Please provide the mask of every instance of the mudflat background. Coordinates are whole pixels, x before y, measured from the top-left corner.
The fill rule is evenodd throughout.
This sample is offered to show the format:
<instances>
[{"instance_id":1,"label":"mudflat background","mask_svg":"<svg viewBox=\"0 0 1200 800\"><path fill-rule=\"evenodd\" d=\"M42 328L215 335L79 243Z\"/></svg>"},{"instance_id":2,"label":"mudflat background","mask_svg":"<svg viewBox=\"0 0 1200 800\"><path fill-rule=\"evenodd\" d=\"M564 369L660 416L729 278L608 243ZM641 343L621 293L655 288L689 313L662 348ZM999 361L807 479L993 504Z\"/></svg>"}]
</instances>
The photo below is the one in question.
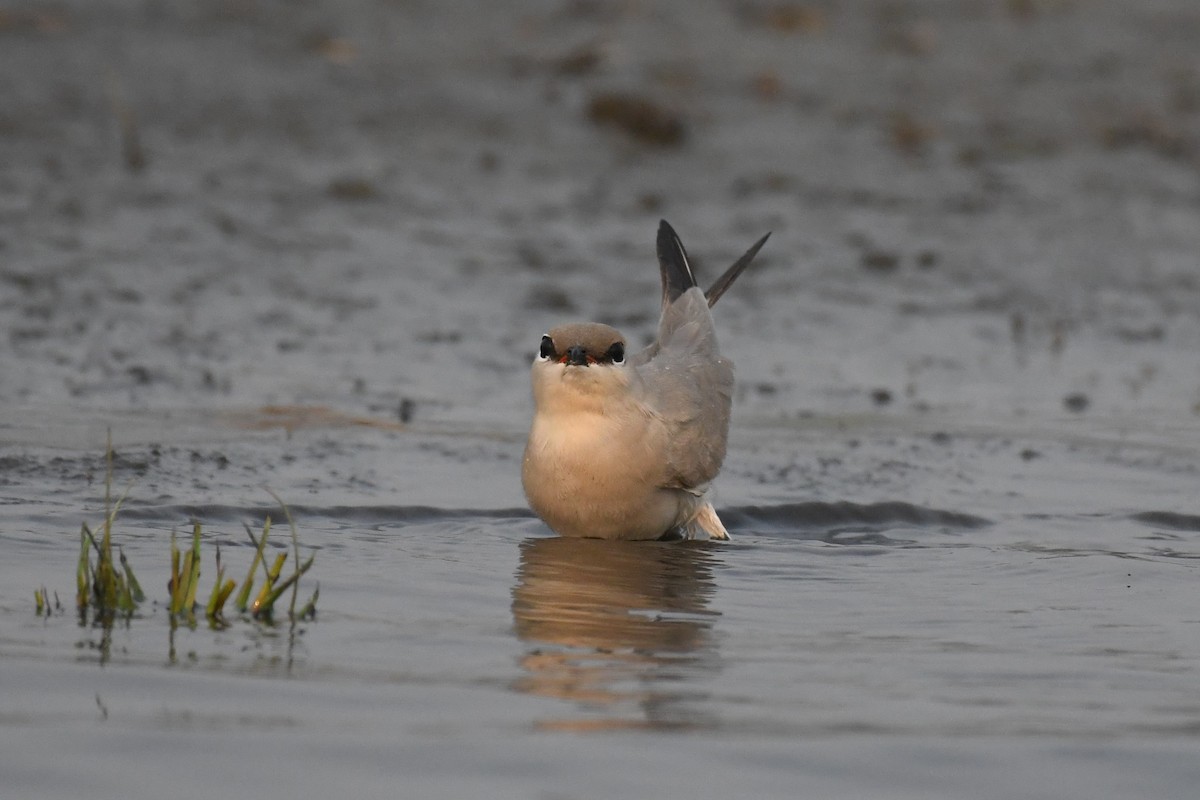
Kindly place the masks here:
<instances>
[{"instance_id":1,"label":"mudflat background","mask_svg":"<svg viewBox=\"0 0 1200 800\"><path fill-rule=\"evenodd\" d=\"M1200 594L1200 10L1191 0L978 0L812 3L91 1L0 6L0 611L0 773L25 796L68 797L103 787L147 797L222 769L231 788L275 798L315 790L383 797L795 796L800 786L826 797L1191 797L1199 779ZM523 509L518 466L530 409L527 368L542 331L566 319L606 320L636 339L653 335L658 292L652 242L659 217L676 226L703 275L713 277L767 230L771 241L715 311L723 349L739 370L731 446L716 498L736 540L728 547L610 547L556 540ZM118 532L151 588L166 586L166 538L196 517L236 560L247 555L241 523L261 524L269 485L291 505L322 586L319 621L283 631L243 620L229 632L169 629L157 604L114 632L32 614L34 587L71 595L80 521L100 518L105 431L113 431L117 486L133 483Z\"/></svg>"}]
</instances>

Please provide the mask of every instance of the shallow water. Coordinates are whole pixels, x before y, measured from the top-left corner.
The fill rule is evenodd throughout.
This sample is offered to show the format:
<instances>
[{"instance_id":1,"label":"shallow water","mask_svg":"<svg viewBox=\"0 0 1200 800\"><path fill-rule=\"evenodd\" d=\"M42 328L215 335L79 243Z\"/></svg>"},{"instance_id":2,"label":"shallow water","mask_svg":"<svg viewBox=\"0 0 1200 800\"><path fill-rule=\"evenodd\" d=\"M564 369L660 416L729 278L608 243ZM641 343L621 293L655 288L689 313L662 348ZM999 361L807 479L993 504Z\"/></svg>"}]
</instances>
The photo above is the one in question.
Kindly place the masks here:
<instances>
[{"instance_id":1,"label":"shallow water","mask_svg":"<svg viewBox=\"0 0 1200 800\"><path fill-rule=\"evenodd\" d=\"M1200 277L1200 79L1193 58L1200 17L1193 4L924 2L786 5L527 3L520 12L475 4L111 3L92 0L0 17L0 374L0 796L49 798L91 796L619 797L1193 798L1200 781ZM529 411L527 363L543 330L564 319L601 318L641 338L652 333L657 293L652 239L659 215L671 220L708 277L770 229L768 248L715 310L723 350L739 367L733 432L716 499L732 543L610 543L556 539L524 508L518 468ZM278 512L265 486L287 501L315 567L300 600L320 581L317 620L274 627L241 619L225 630L170 625L165 612L168 538L198 519L238 578L253 552L242 529ZM109 630L78 624L72 609L37 618L32 591L43 584L70 605L80 523L102 519L106 436L111 429L117 491L131 487L115 530L151 601ZM645 140L588 116L592 100L614 90L640 93L683 126L683 144Z\"/></svg>"},{"instance_id":2,"label":"shallow water","mask_svg":"<svg viewBox=\"0 0 1200 800\"><path fill-rule=\"evenodd\" d=\"M976 500L960 488L954 509L898 501L771 503L723 508L733 543L615 543L552 538L523 508L300 503L292 507L321 586L318 620L290 628L239 622L224 631L172 629L158 604L108 632L77 625L70 611L41 620L32 613L31 587L44 583L66 599L76 547L73 526L99 489L67 486L99 461L30 447L22 472L60 471L63 483L32 481L7 488L25 500L5 506L0 651L6 689L0 727L6 788L18 794L54 797L113 791L150 798L182 782L277 795L351 790L366 796L604 796L647 793L666 797L733 792L789 797L798 789L834 796L1189 796L1200 773L1194 754L1200 721L1195 689L1200 663L1195 595L1200 517L1125 503L1148 467L1105 464L1132 444L1043 442L1046 454L1025 463L996 435L936 443L939 462L993 461L1006 451L1013 474L1046 459L1064 494L1082 477L1113 498L1084 512L1051 507L1030 494L981 488ZM152 597L163 601L168 531L198 517L237 575L252 552L239 528L273 511L269 502L216 506L182 501L190 492L160 441L158 461L136 485L118 526L118 538ZM325 434L303 430L288 437L267 433L222 446L230 464L265 464L320 444ZM859 459L919 450L927 435L899 433L894 422L851 429ZM388 438L398 463L439 436L413 433ZM381 433L343 430L344 466ZM175 502L144 503L141 481L177 484ZM497 452L491 467L511 463L520 441L474 442ZM148 451L134 443L118 455L117 483ZM1144 444L1136 460L1170 459L1174 452ZM234 485L213 480L202 493L233 491ZM742 435L779 440L781 430Z\"/></svg>"}]
</instances>

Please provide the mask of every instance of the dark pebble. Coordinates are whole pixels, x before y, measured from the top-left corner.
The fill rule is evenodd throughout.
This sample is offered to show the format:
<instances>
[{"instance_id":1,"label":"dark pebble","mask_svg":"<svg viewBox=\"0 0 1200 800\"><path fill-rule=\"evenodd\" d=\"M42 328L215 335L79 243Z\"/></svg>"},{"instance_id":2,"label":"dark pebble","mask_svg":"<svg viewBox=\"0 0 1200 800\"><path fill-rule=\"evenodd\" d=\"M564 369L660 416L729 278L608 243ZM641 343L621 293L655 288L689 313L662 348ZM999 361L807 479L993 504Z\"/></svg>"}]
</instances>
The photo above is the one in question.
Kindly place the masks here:
<instances>
[{"instance_id":1,"label":"dark pebble","mask_svg":"<svg viewBox=\"0 0 1200 800\"><path fill-rule=\"evenodd\" d=\"M1063 400L1064 407L1069 411L1075 413L1081 413L1086 410L1090 402L1087 395L1080 392L1076 392L1067 395Z\"/></svg>"}]
</instances>

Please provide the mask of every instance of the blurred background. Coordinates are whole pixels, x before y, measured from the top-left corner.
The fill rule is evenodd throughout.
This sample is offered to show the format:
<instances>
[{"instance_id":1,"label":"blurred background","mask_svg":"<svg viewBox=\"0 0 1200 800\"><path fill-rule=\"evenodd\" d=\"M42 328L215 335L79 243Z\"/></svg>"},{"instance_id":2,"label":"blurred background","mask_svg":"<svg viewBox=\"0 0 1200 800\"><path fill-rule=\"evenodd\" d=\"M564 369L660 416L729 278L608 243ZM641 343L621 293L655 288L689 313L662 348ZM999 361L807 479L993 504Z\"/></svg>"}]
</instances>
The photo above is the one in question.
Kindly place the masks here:
<instances>
[{"instance_id":1,"label":"blurred background","mask_svg":"<svg viewBox=\"0 0 1200 800\"><path fill-rule=\"evenodd\" d=\"M738 419L868 411L966 411L969 415L1158 414L1193 417L1200 399L1200 62L1200 9L1190 0L923 0L663 2L568 0L498 4L447 1L94 0L4 4L0 16L0 403L12 407L57 404L80 408L227 407L313 403L380 417L519 428L528 421L527 363L543 330L564 319L604 319L636 338L651 336L658 308L653 236L659 217L670 220L709 279L767 230L774 234L755 267L716 308L724 349L739 366Z\"/></svg>"}]
</instances>

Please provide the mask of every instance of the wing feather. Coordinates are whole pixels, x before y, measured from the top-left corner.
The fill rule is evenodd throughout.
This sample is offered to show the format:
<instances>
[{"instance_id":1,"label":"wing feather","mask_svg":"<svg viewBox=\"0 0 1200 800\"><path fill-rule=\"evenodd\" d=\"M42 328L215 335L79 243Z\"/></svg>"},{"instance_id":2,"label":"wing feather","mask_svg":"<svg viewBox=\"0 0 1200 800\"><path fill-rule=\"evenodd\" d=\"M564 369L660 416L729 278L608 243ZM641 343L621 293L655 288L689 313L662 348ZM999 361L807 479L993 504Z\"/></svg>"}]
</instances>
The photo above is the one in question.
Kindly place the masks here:
<instances>
[{"instance_id":1,"label":"wing feather","mask_svg":"<svg viewBox=\"0 0 1200 800\"><path fill-rule=\"evenodd\" d=\"M663 486L691 490L701 488L717 475L725 454L734 380L732 363L717 353L715 332L705 296L700 289L686 291L664 314L657 351L643 363L635 367L642 385L645 406L667 427L667 443L664 462Z\"/></svg>"}]
</instances>

